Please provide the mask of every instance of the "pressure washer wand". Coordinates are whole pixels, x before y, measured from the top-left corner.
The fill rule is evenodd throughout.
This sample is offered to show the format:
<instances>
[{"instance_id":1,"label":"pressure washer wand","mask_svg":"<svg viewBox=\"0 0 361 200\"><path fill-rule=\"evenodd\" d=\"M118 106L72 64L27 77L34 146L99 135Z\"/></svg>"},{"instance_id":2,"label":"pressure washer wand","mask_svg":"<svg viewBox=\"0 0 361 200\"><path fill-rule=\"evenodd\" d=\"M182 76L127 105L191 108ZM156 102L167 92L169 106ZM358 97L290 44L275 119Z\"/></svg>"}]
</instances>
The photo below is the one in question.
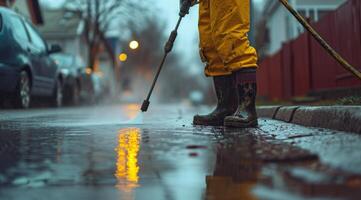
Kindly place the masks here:
<instances>
[{"instance_id":1,"label":"pressure washer wand","mask_svg":"<svg viewBox=\"0 0 361 200\"><path fill-rule=\"evenodd\" d=\"M190 7L192 6L192 0L184 0L181 5L181 8L179 14L179 18L177 24L175 28L171 33L169 38L164 48L164 55L158 68L156 75L154 79L147 97L144 101L142 105L141 110L143 112L147 112L150 102L149 100L153 91L163 66L168 55L172 50L178 33L178 29L183 18L188 14L189 14Z\"/></svg>"}]
</instances>

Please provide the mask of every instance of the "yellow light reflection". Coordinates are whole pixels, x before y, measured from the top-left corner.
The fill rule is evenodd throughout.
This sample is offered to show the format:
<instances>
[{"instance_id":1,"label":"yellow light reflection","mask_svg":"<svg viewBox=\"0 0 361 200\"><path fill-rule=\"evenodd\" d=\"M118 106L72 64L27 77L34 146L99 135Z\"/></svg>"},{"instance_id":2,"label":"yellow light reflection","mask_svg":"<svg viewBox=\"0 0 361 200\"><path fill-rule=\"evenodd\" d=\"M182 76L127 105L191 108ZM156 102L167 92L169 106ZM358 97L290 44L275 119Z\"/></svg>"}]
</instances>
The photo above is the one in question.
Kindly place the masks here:
<instances>
[{"instance_id":1,"label":"yellow light reflection","mask_svg":"<svg viewBox=\"0 0 361 200\"><path fill-rule=\"evenodd\" d=\"M119 131L118 138L118 145L115 150L117 153L117 157L115 177L116 177L118 181L116 187L121 190L127 192L131 192L134 188L138 187L139 177L138 155L140 147L140 140L141 136L140 133L140 129L136 128L126 128L128 129L123 129Z\"/></svg>"}]
</instances>

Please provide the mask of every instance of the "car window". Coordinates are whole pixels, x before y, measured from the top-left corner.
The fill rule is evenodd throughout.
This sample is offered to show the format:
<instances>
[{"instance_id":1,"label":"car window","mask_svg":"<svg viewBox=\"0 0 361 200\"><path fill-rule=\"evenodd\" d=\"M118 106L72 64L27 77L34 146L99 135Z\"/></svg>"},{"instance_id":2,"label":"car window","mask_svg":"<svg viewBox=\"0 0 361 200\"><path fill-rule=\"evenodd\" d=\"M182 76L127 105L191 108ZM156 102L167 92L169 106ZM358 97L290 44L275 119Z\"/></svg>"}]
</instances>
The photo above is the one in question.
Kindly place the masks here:
<instances>
[{"instance_id":1,"label":"car window","mask_svg":"<svg viewBox=\"0 0 361 200\"><path fill-rule=\"evenodd\" d=\"M26 22L26 27L29 33L31 40L31 41L37 49L43 52L45 52L47 48L46 49L46 45L45 43L38 33L37 34L37 30L36 32L33 27Z\"/></svg>"},{"instance_id":2,"label":"car window","mask_svg":"<svg viewBox=\"0 0 361 200\"><path fill-rule=\"evenodd\" d=\"M28 34L27 36L26 30L24 26L24 24L19 17L15 16L16 15L11 15L9 19L10 19L11 24L15 39L21 42L25 41L29 41Z\"/></svg>"}]
</instances>

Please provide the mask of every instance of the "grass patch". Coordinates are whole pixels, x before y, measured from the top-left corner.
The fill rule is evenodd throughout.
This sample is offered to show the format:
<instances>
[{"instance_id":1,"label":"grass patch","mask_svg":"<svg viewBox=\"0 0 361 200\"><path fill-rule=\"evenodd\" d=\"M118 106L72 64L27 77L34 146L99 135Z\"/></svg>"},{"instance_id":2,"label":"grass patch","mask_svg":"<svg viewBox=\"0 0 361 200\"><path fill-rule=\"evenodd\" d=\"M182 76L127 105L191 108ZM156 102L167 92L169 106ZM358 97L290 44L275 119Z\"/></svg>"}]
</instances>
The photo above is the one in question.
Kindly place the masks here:
<instances>
[{"instance_id":1,"label":"grass patch","mask_svg":"<svg viewBox=\"0 0 361 200\"><path fill-rule=\"evenodd\" d=\"M345 97L338 100L336 104L341 105L361 105L361 96L348 96L350 97Z\"/></svg>"}]
</instances>

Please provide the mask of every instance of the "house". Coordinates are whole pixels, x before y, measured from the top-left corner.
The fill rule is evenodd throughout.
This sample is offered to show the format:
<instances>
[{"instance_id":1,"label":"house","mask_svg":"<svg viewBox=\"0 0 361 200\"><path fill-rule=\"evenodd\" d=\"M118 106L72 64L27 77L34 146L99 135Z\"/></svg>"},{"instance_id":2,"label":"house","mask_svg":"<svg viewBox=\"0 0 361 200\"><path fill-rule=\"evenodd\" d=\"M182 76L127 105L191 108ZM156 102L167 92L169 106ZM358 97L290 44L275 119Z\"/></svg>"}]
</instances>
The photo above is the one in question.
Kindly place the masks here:
<instances>
[{"instance_id":1,"label":"house","mask_svg":"<svg viewBox=\"0 0 361 200\"><path fill-rule=\"evenodd\" d=\"M268 0L264 7L263 20L265 25L266 35L266 43L262 50L262 54L266 55L272 55L279 51L283 43L290 40L295 38L301 34L304 30L303 28L294 18L278 1L274 0ZM342 4L347 1L345 0L289 0L289 2L298 12L311 21L317 21L323 16L331 11L335 10Z\"/></svg>"},{"instance_id":2,"label":"house","mask_svg":"<svg viewBox=\"0 0 361 200\"><path fill-rule=\"evenodd\" d=\"M40 6L38 0L0 0L0 6L4 6L9 8L29 19L33 24L39 25L44 23Z\"/></svg>"},{"instance_id":3,"label":"house","mask_svg":"<svg viewBox=\"0 0 361 200\"><path fill-rule=\"evenodd\" d=\"M88 51L84 50L87 48L84 33L84 22L80 18L69 12L63 9L52 10L44 9L43 13L45 24L37 27L49 44L59 44L62 48L64 53L75 55L83 64L84 68L88 59Z\"/></svg>"}]
</instances>

